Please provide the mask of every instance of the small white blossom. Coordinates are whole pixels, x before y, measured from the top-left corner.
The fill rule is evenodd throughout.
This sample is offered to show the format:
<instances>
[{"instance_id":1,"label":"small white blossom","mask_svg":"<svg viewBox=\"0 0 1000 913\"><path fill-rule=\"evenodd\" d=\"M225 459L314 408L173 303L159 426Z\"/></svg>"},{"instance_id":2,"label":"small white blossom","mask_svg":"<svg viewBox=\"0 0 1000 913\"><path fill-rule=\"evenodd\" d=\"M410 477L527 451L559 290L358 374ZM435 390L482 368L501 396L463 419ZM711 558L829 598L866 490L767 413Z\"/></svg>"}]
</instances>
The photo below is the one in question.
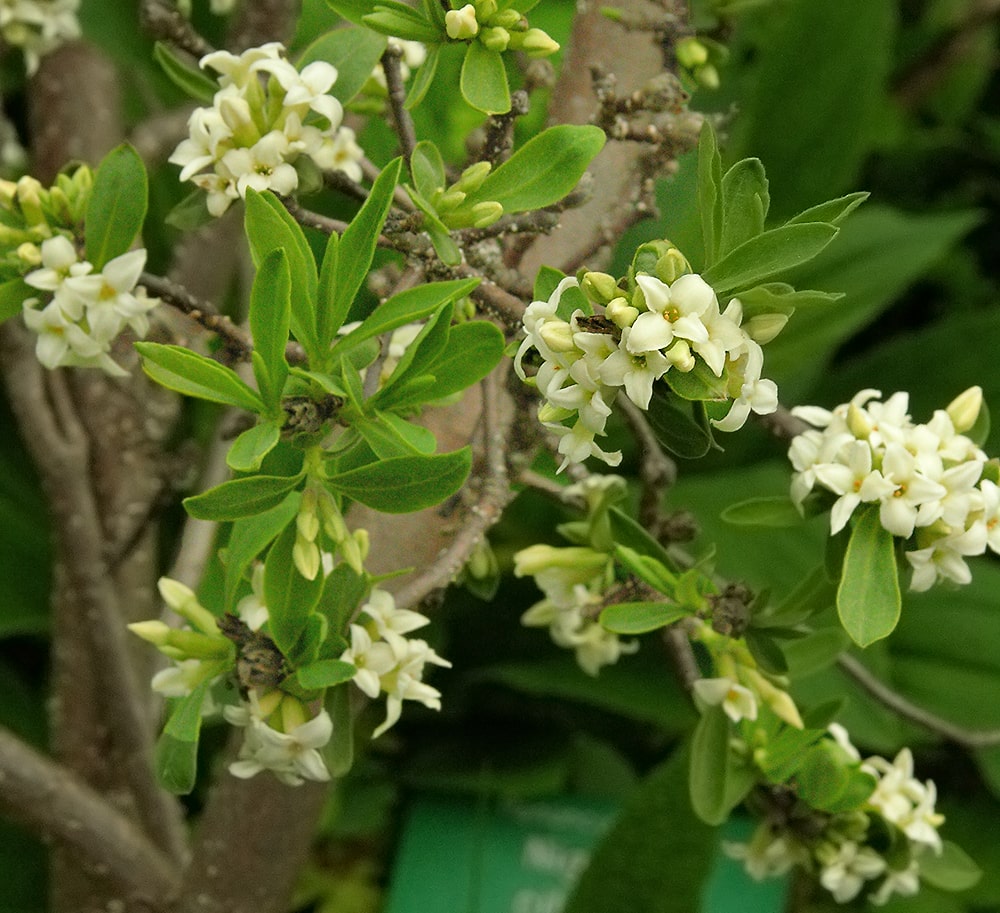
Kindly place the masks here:
<instances>
[{"instance_id":1,"label":"small white blossom","mask_svg":"<svg viewBox=\"0 0 1000 913\"><path fill-rule=\"evenodd\" d=\"M882 874L886 869L886 863L883 857L869 847L860 845L853 841L844 841L824 858L819 880L822 886L832 894L836 902L845 903L855 898L861 891L866 883Z\"/></svg>"},{"instance_id":2,"label":"small white blossom","mask_svg":"<svg viewBox=\"0 0 1000 913\"><path fill-rule=\"evenodd\" d=\"M6 45L22 48L28 73L33 74L39 66L40 58L67 42L80 37L81 31L77 16L80 0L0 0L0 35Z\"/></svg>"},{"instance_id":3,"label":"small white blossom","mask_svg":"<svg viewBox=\"0 0 1000 913\"><path fill-rule=\"evenodd\" d=\"M758 713L756 695L746 687L726 677L697 679L692 686L695 696L704 704L710 706L721 706L728 717L734 722L746 719L752 721L756 720Z\"/></svg>"}]
</instances>

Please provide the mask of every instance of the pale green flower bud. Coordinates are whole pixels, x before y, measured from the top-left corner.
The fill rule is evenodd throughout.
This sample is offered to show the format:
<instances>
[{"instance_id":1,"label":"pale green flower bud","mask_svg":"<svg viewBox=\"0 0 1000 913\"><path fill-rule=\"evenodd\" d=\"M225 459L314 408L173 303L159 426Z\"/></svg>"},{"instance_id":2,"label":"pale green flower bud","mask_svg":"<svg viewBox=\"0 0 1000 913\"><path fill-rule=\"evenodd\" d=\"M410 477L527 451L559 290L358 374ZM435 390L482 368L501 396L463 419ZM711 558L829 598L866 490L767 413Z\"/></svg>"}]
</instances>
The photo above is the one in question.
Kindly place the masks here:
<instances>
[{"instance_id":1,"label":"pale green flower bud","mask_svg":"<svg viewBox=\"0 0 1000 913\"><path fill-rule=\"evenodd\" d=\"M629 305L626 298L622 297L617 297L608 303L605 309L605 316L617 326L623 329L632 325L638 317L640 313L638 309Z\"/></svg>"},{"instance_id":2,"label":"pale green flower bud","mask_svg":"<svg viewBox=\"0 0 1000 913\"><path fill-rule=\"evenodd\" d=\"M871 421L865 412L852 402L849 407L846 422L849 429L859 440L867 440L873 429Z\"/></svg>"},{"instance_id":3,"label":"pale green flower bud","mask_svg":"<svg viewBox=\"0 0 1000 913\"><path fill-rule=\"evenodd\" d=\"M675 51L678 62L687 69L693 69L705 66L709 60L709 53L705 45L695 37L686 37L675 43Z\"/></svg>"},{"instance_id":4,"label":"pale green flower bud","mask_svg":"<svg viewBox=\"0 0 1000 913\"><path fill-rule=\"evenodd\" d=\"M7 180L0 180L0 206L9 211L12 207L17 195L17 183Z\"/></svg>"},{"instance_id":5,"label":"pale green flower bud","mask_svg":"<svg viewBox=\"0 0 1000 913\"><path fill-rule=\"evenodd\" d=\"M282 730L287 733L292 731L307 721L308 717L306 710L301 701L291 696L286 694L281 701L281 718Z\"/></svg>"},{"instance_id":6,"label":"pale green flower bud","mask_svg":"<svg viewBox=\"0 0 1000 913\"><path fill-rule=\"evenodd\" d=\"M472 193L480 188L492 169L492 163L488 161L481 161L473 164L466 168L459 179L452 187L453 190L460 191L467 193Z\"/></svg>"},{"instance_id":7,"label":"pale green flower bud","mask_svg":"<svg viewBox=\"0 0 1000 913\"><path fill-rule=\"evenodd\" d=\"M715 90L719 88L721 81L717 68L713 64L708 64L696 70L694 74L696 81L704 87L711 90Z\"/></svg>"},{"instance_id":8,"label":"pale green flower bud","mask_svg":"<svg viewBox=\"0 0 1000 913\"><path fill-rule=\"evenodd\" d=\"M260 138L260 133L254 122L249 104L244 98L229 95L223 98L218 105L218 110L220 115L233 134L233 138L238 145L253 146Z\"/></svg>"},{"instance_id":9,"label":"pale green flower bud","mask_svg":"<svg viewBox=\"0 0 1000 913\"><path fill-rule=\"evenodd\" d=\"M570 324L560 321L546 321L538 331L541 338L552 351L562 353L573 351L576 347L573 337L573 331Z\"/></svg>"},{"instance_id":10,"label":"pale green flower bud","mask_svg":"<svg viewBox=\"0 0 1000 913\"><path fill-rule=\"evenodd\" d=\"M501 218L504 212L502 204L496 201L484 201L474 205L471 209L471 225L475 228L485 228L493 224Z\"/></svg>"},{"instance_id":11,"label":"pale green flower bud","mask_svg":"<svg viewBox=\"0 0 1000 913\"><path fill-rule=\"evenodd\" d=\"M216 617L207 609L202 606L192 590L180 582L167 577L161 577L157 584L160 594L167 606L197 629L208 634L213 634L217 632Z\"/></svg>"},{"instance_id":12,"label":"pale green flower bud","mask_svg":"<svg viewBox=\"0 0 1000 913\"><path fill-rule=\"evenodd\" d=\"M89 166L84 165L76 169L71 179L76 189L76 196L82 196L90 193L93 186L93 172ZM75 195L70 194L71 198Z\"/></svg>"},{"instance_id":13,"label":"pale green flower bud","mask_svg":"<svg viewBox=\"0 0 1000 913\"><path fill-rule=\"evenodd\" d=\"M321 552L314 542L305 540L301 535L297 535L292 554L295 566L303 577L309 580L315 580L321 565Z\"/></svg>"},{"instance_id":14,"label":"pale green flower bud","mask_svg":"<svg viewBox=\"0 0 1000 913\"><path fill-rule=\"evenodd\" d=\"M370 551L370 536L367 528L358 528L353 533L353 537L358 546L359 553L362 561L366 560Z\"/></svg>"},{"instance_id":15,"label":"pale green flower bud","mask_svg":"<svg viewBox=\"0 0 1000 913\"><path fill-rule=\"evenodd\" d=\"M41 252L38 246L30 242L25 242L18 246L16 253L18 258L27 266L38 266L41 262Z\"/></svg>"},{"instance_id":16,"label":"pale green flower bud","mask_svg":"<svg viewBox=\"0 0 1000 913\"><path fill-rule=\"evenodd\" d=\"M549 402L545 402L539 407L538 414L539 421L543 423L555 423L559 422L573 414L571 410L556 406Z\"/></svg>"},{"instance_id":17,"label":"pale green flower bud","mask_svg":"<svg viewBox=\"0 0 1000 913\"><path fill-rule=\"evenodd\" d=\"M684 340L677 340L664 354L667 359L675 368L683 373L693 370L696 364L696 359L692 354L688 343Z\"/></svg>"},{"instance_id":18,"label":"pale green flower bud","mask_svg":"<svg viewBox=\"0 0 1000 913\"><path fill-rule=\"evenodd\" d=\"M262 695L258 694L258 708L260 712L261 718L266 719L272 715L283 703L287 693L277 689L274 689Z\"/></svg>"},{"instance_id":19,"label":"pale green flower bud","mask_svg":"<svg viewBox=\"0 0 1000 913\"><path fill-rule=\"evenodd\" d=\"M133 623L127 625L128 629L134 634L144 640L156 646L161 646L166 645L172 629L164 623L157 620L150 620L146 621Z\"/></svg>"},{"instance_id":20,"label":"pale green flower bud","mask_svg":"<svg viewBox=\"0 0 1000 913\"><path fill-rule=\"evenodd\" d=\"M29 226L33 226L47 223L42 207L41 200L43 189L41 183L36 179L26 175L19 179L17 183L17 196L22 215Z\"/></svg>"},{"instance_id":21,"label":"pale green flower bud","mask_svg":"<svg viewBox=\"0 0 1000 913\"><path fill-rule=\"evenodd\" d=\"M800 729L804 729L804 724L797 708L793 700L787 692L776 687L756 670L743 667L743 679L771 709L778 717L793 727Z\"/></svg>"},{"instance_id":22,"label":"pale green flower bud","mask_svg":"<svg viewBox=\"0 0 1000 913\"><path fill-rule=\"evenodd\" d=\"M972 386L957 396L946 408L946 412L951 419L956 432L963 433L972 428L975 424L981 411L983 403L983 392L981 386Z\"/></svg>"},{"instance_id":23,"label":"pale green flower bud","mask_svg":"<svg viewBox=\"0 0 1000 913\"><path fill-rule=\"evenodd\" d=\"M331 496L324 490L319 494L318 508L324 530L334 543L339 544L349 533L339 509Z\"/></svg>"},{"instance_id":24,"label":"pale green flower bud","mask_svg":"<svg viewBox=\"0 0 1000 913\"><path fill-rule=\"evenodd\" d=\"M677 247L672 247L657 261L655 269L657 278L669 285L681 276L692 272L690 264Z\"/></svg>"},{"instance_id":25,"label":"pale green flower bud","mask_svg":"<svg viewBox=\"0 0 1000 913\"><path fill-rule=\"evenodd\" d=\"M511 38L511 34L507 29L500 27L491 27L483 29L480 33L479 39L487 49L499 52L507 51Z\"/></svg>"},{"instance_id":26,"label":"pale green flower bud","mask_svg":"<svg viewBox=\"0 0 1000 913\"><path fill-rule=\"evenodd\" d=\"M361 552L360 544L357 538L352 535L348 535L339 545L340 553L347 565L359 575L364 575L363 558ZM365 534L367 538L366 530Z\"/></svg>"},{"instance_id":27,"label":"pale green flower bud","mask_svg":"<svg viewBox=\"0 0 1000 913\"><path fill-rule=\"evenodd\" d=\"M744 324L743 328L753 340L762 345L771 341L778 335L788 322L788 316L780 313L772 313L768 314L761 314L753 317Z\"/></svg>"},{"instance_id":28,"label":"pale green flower bud","mask_svg":"<svg viewBox=\"0 0 1000 913\"><path fill-rule=\"evenodd\" d=\"M514 9L506 9L493 16L491 20L491 25L504 28L510 30L521 26L524 21L522 14Z\"/></svg>"},{"instance_id":29,"label":"pale green flower bud","mask_svg":"<svg viewBox=\"0 0 1000 913\"><path fill-rule=\"evenodd\" d=\"M452 10L445 13L447 36L453 40L466 40L475 38L479 31L479 24L477 20L475 7L471 4L467 4L459 10Z\"/></svg>"},{"instance_id":30,"label":"pale green flower bud","mask_svg":"<svg viewBox=\"0 0 1000 913\"><path fill-rule=\"evenodd\" d=\"M497 13L498 5L496 0L475 0L475 7L477 19L481 21L485 21L490 17Z\"/></svg>"},{"instance_id":31,"label":"pale green flower bud","mask_svg":"<svg viewBox=\"0 0 1000 913\"><path fill-rule=\"evenodd\" d=\"M526 31L520 44L521 48L528 56L537 58L549 56L560 50L560 45L551 38L543 29L531 28Z\"/></svg>"},{"instance_id":32,"label":"pale green flower bud","mask_svg":"<svg viewBox=\"0 0 1000 913\"><path fill-rule=\"evenodd\" d=\"M318 534L320 525L319 518L317 512L318 501L316 489L306 488L303 492L298 513L296 518L297 532L306 541L313 542Z\"/></svg>"},{"instance_id":33,"label":"pale green flower bud","mask_svg":"<svg viewBox=\"0 0 1000 913\"><path fill-rule=\"evenodd\" d=\"M437 194L434 201L435 207L439 214L446 213L457 208L463 203L466 197L466 193L452 188L438 195Z\"/></svg>"},{"instance_id":34,"label":"pale green flower bud","mask_svg":"<svg viewBox=\"0 0 1000 913\"><path fill-rule=\"evenodd\" d=\"M521 550L514 555L516 577L535 576L542 572L557 569L565 569L573 575L584 578L604 568L609 563L608 555L583 546L575 546L559 548L543 544L538 544Z\"/></svg>"},{"instance_id":35,"label":"pale green flower bud","mask_svg":"<svg viewBox=\"0 0 1000 913\"><path fill-rule=\"evenodd\" d=\"M466 572L473 578L479 580L489 579L499 573L499 566L495 555L487 541L481 540L474 548L465 566Z\"/></svg>"},{"instance_id":36,"label":"pale green flower bud","mask_svg":"<svg viewBox=\"0 0 1000 913\"><path fill-rule=\"evenodd\" d=\"M621 297L621 292L614 277L606 273L598 272L585 272L580 284L584 293L590 300L600 304L607 304L614 299Z\"/></svg>"},{"instance_id":37,"label":"pale green flower bud","mask_svg":"<svg viewBox=\"0 0 1000 913\"><path fill-rule=\"evenodd\" d=\"M165 645L182 654L185 659L214 659L223 658L229 655L233 648L231 642L218 633L211 635L195 631L184 629L179 630L171 629Z\"/></svg>"}]
</instances>

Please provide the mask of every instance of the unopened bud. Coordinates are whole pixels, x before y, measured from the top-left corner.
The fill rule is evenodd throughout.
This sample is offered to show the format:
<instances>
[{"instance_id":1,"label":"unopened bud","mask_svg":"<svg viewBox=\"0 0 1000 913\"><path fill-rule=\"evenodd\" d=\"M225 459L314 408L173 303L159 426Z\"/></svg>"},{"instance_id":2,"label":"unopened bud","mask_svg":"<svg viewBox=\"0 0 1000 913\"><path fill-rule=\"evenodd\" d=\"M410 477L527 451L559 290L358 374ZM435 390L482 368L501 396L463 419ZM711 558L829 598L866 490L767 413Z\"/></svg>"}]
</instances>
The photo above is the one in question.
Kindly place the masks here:
<instances>
[{"instance_id":1,"label":"unopened bud","mask_svg":"<svg viewBox=\"0 0 1000 913\"><path fill-rule=\"evenodd\" d=\"M687 69L692 69L705 66L709 60L709 53L705 45L695 37L686 37L675 43L675 52L678 62Z\"/></svg>"},{"instance_id":2,"label":"unopened bud","mask_svg":"<svg viewBox=\"0 0 1000 913\"><path fill-rule=\"evenodd\" d=\"M449 10L445 15L447 36L453 40L466 40L475 38L479 31L479 24L477 20L475 7L471 4L467 4L459 10Z\"/></svg>"},{"instance_id":3,"label":"unopened bud","mask_svg":"<svg viewBox=\"0 0 1000 913\"><path fill-rule=\"evenodd\" d=\"M247 101L241 97L227 95L220 100L218 106L219 113L226 125L232 131L233 137L239 144L253 145L260 137L259 131L254 123L250 107Z\"/></svg>"},{"instance_id":4,"label":"unopened bud","mask_svg":"<svg viewBox=\"0 0 1000 913\"><path fill-rule=\"evenodd\" d=\"M301 535L297 535L292 554L294 563L300 574L308 580L315 580L321 565L321 557L319 549L314 542L303 539Z\"/></svg>"},{"instance_id":5,"label":"unopened bud","mask_svg":"<svg viewBox=\"0 0 1000 913\"><path fill-rule=\"evenodd\" d=\"M453 186L451 189L468 193L474 192L480 188L492 169L492 163L488 161L481 161L473 164L466 168L457 182Z\"/></svg>"},{"instance_id":6,"label":"unopened bud","mask_svg":"<svg viewBox=\"0 0 1000 913\"><path fill-rule=\"evenodd\" d=\"M974 426L982 409L983 403L983 392L981 386L973 386L961 393L946 407L946 411L952 422L957 433L964 433Z\"/></svg>"},{"instance_id":7,"label":"unopened bud","mask_svg":"<svg viewBox=\"0 0 1000 913\"><path fill-rule=\"evenodd\" d=\"M359 528L353 531L353 538L357 544L362 563L367 558L370 551L370 536L367 528Z\"/></svg>"},{"instance_id":8,"label":"unopened bud","mask_svg":"<svg viewBox=\"0 0 1000 913\"><path fill-rule=\"evenodd\" d=\"M572 327L567 322L551 320L543 323L538 332L541 339L553 352L562 353L573 351L576 347Z\"/></svg>"},{"instance_id":9,"label":"unopened bud","mask_svg":"<svg viewBox=\"0 0 1000 913\"><path fill-rule=\"evenodd\" d=\"M608 274L600 272L586 272L583 277L581 283L581 288L590 300L600 304L606 304L622 295L615 278Z\"/></svg>"},{"instance_id":10,"label":"unopened bud","mask_svg":"<svg viewBox=\"0 0 1000 913\"><path fill-rule=\"evenodd\" d=\"M475 228L485 228L497 222L502 216L504 212L503 205L496 201L484 201L474 205L471 210L471 225Z\"/></svg>"},{"instance_id":11,"label":"unopened bud","mask_svg":"<svg viewBox=\"0 0 1000 913\"><path fill-rule=\"evenodd\" d=\"M507 29L500 27L489 27L482 30L479 35L479 39L487 49L499 52L506 51L510 43L511 37L510 33Z\"/></svg>"},{"instance_id":12,"label":"unopened bud","mask_svg":"<svg viewBox=\"0 0 1000 913\"><path fill-rule=\"evenodd\" d=\"M780 313L770 313L754 316L744 324L743 328L753 340L762 345L768 343L778 335L788 322L788 316Z\"/></svg>"},{"instance_id":13,"label":"unopened bud","mask_svg":"<svg viewBox=\"0 0 1000 913\"><path fill-rule=\"evenodd\" d=\"M688 343L683 340L678 340L664 353L666 358L675 368L683 373L693 370L696 364L696 359L692 354Z\"/></svg>"},{"instance_id":14,"label":"unopened bud","mask_svg":"<svg viewBox=\"0 0 1000 913\"><path fill-rule=\"evenodd\" d=\"M275 689L262 695L258 695L258 700L257 705L262 719L265 719L271 716L283 703L287 693L277 689Z\"/></svg>"},{"instance_id":15,"label":"unopened bud","mask_svg":"<svg viewBox=\"0 0 1000 913\"><path fill-rule=\"evenodd\" d=\"M525 22L521 13L514 9L506 9L495 14L492 18L491 25L504 28L509 30L517 28Z\"/></svg>"},{"instance_id":16,"label":"unopened bud","mask_svg":"<svg viewBox=\"0 0 1000 913\"><path fill-rule=\"evenodd\" d=\"M27 266L37 266L42 262L40 247L30 242L25 242L18 246L16 253L18 258Z\"/></svg>"},{"instance_id":17,"label":"unopened bud","mask_svg":"<svg viewBox=\"0 0 1000 913\"><path fill-rule=\"evenodd\" d=\"M539 408L537 415L540 423L557 423L573 414L572 411L555 405L549 402L544 402Z\"/></svg>"},{"instance_id":18,"label":"unopened bud","mask_svg":"<svg viewBox=\"0 0 1000 913\"><path fill-rule=\"evenodd\" d=\"M304 706L301 701L291 696L286 694L281 703L281 720L283 731L289 733L299 726L305 723L308 717Z\"/></svg>"},{"instance_id":19,"label":"unopened bud","mask_svg":"<svg viewBox=\"0 0 1000 913\"><path fill-rule=\"evenodd\" d=\"M531 57L539 58L549 56L560 50L560 45L551 38L543 29L531 28L526 31L521 42L521 49Z\"/></svg>"},{"instance_id":20,"label":"unopened bud","mask_svg":"<svg viewBox=\"0 0 1000 913\"><path fill-rule=\"evenodd\" d=\"M318 534L320 525L317 510L318 504L317 491L313 488L306 488L303 492L298 513L296 518L297 532L306 541L313 542Z\"/></svg>"},{"instance_id":21,"label":"unopened bud","mask_svg":"<svg viewBox=\"0 0 1000 913\"><path fill-rule=\"evenodd\" d=\"M499 567L493 551L485 540L481 540L473 550L465 566L466 572L473 578L479 580L485 580L498 573Z\"/></svg>"},{"instance_id":22,"label":"unopened bud","mask_svg":"<svg viewBox=\"0 0 1000 913\"><path fill-rule=\"evenodd\" d=\"M126 625L132 633L144 640L157 646L166 645L172 629L164 623L156 620L149 620Z\"/></svg>"},{"instance_id":23,"label":"unopened bud","mask_svg":"<svg viewBox=\"0 0 1000 913\"><path fill-rule=\"evenodd\" d=\"M743 673L744 680L772 710L778 717L793 727L800 729L804 729L804 724L797 708L793 700L787 692L775 686L755 669L744 668Z\"/></svg>"},{"instance_id":24,"label":"unopened bud","mask_svg":"<svg viewBox=\"0 0 1000 913\"><path fill-rule=\"evenodd\" d=\"M340 553L346 564L360 576L364 574L364 569L360 546L358 541L353 535L349 535L340 543L339 548Z\"/></svg>"},{"instance_id":25,"label":"unopened bud","mask_svg":"<svg viewBox=\"0 0 1000 913\"><path fill-rule=\"evenodd\" d=\"M349 534L339 509L330 494L324 490L319 496L318 509L324 530L334 543L339 543Z\"/></svg>"},{"instance_id":26,"label":"unopened bud","mask_svg":"<svg viewBox=\"0 0 1000 913\"><path fill-rule=\"evenodd\" d=\"M475 0L475 6L477 18L482 22L497 13L498 5L496 0Z\"/></svg>"},{"instance_id":27,"label":"unopened bud","mask_svg":"<svg viewBox=\"0 0 1000 913\"><path fill-rule=\"evenodd\" d=\"M25 221L31 226L43 224L47 222L41 207L41 196L43 189L39 181L29 176L23 176L17 183L17 193L18 203Z\"/></svg>"},{"instance_id":28,"label":"unopened bud","mask_svg":"<svg viewBox=\"0 0 1000 913\"><path fill-rule=\"evenodd\" d=\"M655 274L660 280L669 285L681 276L691 272L690 263L677 247L672 247L656 261Z\"/></svg>"},{"instance_id":29,"label":"unopened bud","mask_svg":"<svg viewBox=\"0 0 1000 913\"><path fill-rule=\"evenodd\" d=\"M157 584L160 594L167 606L197 629L209 634L215 633L217 629L216 618L210 611L202 606L193 591L179 581L166 577L161 577Z\"/></svg>"},{"instance_id":30,"label":"unopened bud","mask_svg":"<svg viewBox=\"0 0 1000 913\"><path fill-rule=\"evenodd\" d=\"M706 89L715 90L719 88L721 81L717 68L713 64L708 64L696 70L694 75L697 82Z\"/></svg>"},{"instance_id":31,"label":"unopened bud","mask_svg":"<svg viewBox=\"0 0 1000 913\"><path fill-rule=\"evenodd\" d=\"M846 423L849 429L856 438L860 440L867 440L873 429L873 425L867 413L852 402L849 406Z\"/></svg>"},{"instance_id":32,"label":"unopened bud","mask_svg":"<svg viewBox=\"0 0 1000 913\"><path fill-rule=\"evenodd\" d=\"M605 310L605 316L621 329L632 326L638 317L640 312L637 308L630 306L625 297L617 297L608 303Z\"/></svg>"},{"instance_id":33,"label":"unopened bud","mask_svg":"<svg viewBox=\"0 0 1000 913\"><path fill-rule=\"evenodd\" d=\"M434 203L436 210L441 214L446 213L459 207L464 201L467 193L451 188L435 197Z\"/></svg>"},{"instance_id":34,"label":"unopened bud","mask_svg":"<svg viewBox=\"0 0 1000 913\"><path fill-rule=\"evenodd\" d=\"M17 195L17 183L7 180L0 180L0 204L6 209L10 209Z\"/></svg>"}]
</instances>

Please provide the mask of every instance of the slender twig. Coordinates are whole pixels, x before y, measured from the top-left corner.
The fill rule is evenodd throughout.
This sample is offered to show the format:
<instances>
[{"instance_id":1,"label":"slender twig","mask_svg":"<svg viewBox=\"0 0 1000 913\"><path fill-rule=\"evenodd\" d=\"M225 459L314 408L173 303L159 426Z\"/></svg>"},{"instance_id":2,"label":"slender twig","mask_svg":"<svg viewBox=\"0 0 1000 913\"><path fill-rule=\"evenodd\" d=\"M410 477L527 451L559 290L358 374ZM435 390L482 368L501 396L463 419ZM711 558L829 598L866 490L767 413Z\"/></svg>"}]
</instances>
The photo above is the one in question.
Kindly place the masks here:
<instances>
[{"instance_id":1,"label":"slender twig","mask_svg":"<svg viewBox=\"0 0 1000 913\"><path fill-rule=\"evenodd\" d=\"M663 641L670 657L679 680L685 690L690 692L695 682L702 678L688 634L680 625L671 625L663 630Z\"/></svg>"},{"instance_id":2,"label":"slender twig","mask_svg":"<svg viewBox=\"0 0 1000 913\"><path fill-rule=\"evenodd\" d=\"M141 24L145 31L150 35L190 54L196 58L201 58L215 49L197 32L175 6L165 0L143 0L140 9Z\"/></svg>"},{"instance_id":3,"label":"slender twig","mask_svg":"<svg viewBox=\"0 0 1000 913\"><path fill-rule=\"evenodd\" d=\"M871 696L904 719L969 749L978 749L1000 745L1000 729L974 730L963 727L911 702L875 676L860 661L848 654L842 654L837 660L839 667L865 691Z\"/></svg>"},{"instance_id":4,"label":"slender twig","mask_svg":"<svg viewBox=\"0 0 1000 913\"><path fill-rule=\"evenodd\" d=\"M501 375L507 366L503 365L482 381L482 421L485 443L481 485L476 502L467 509L461 526L449 545L434 562L395 594L396 604L401 608L411 607L419 603L434 591L450 584L486 533L499 519L511 496L508 479L506 430L501 415Z\"/></svg>"},{"instance_id":5,"label":"slender twig","mask_svg":"<svg viewBox=\"0 0 1000 913\"><path fill-rule=\"evenodd\" d=\"M416 135L412 118L405 106L405 87L402 77L400 63L400 52L391 46L382 54L381 63L385 75L389 106L404 159L408 167L416 143Z\"/></svg>"},{"instance_id":6,"label":"slender twig","mask_svg":"<svg viewBox=\"0 0 1000 913\"><path fill-rule=\"evenodd\" d=\"M518 117L526 115L530 109L528 93L522 89L511 93L511 108L507 113L490 117L486 129L486 137L481 155L482 159L490 162L495 166L509 158L513 144L514 127Z\"/></svg>"},{"instance_id":7,"label":"slender twig","mask_svg":"<svg viewBox=\"0 0 1000 913\"><path fill-rule=\"evenodd\" d=\"M541 234L547 233L558 227L560 208L551 207L546 209L523 213L518 213L503 217L491 225L484 228L468 228L455 231L452 235L461 246L504 235Z\"/></svg>"},{"instance_id":8,"label":"slender twig","mask_svg":"<svg viewBox=\"0 0 1000 913\"><path fill-rule=\"evenodd\" d=\"M179 873L168 857L148 840L129 818L116 810L101 796L67 769L36 751L4 727L0 727L0 807L43 836L70 847L86 861L93 872L101 872L128 892L130 904L140 901L165 910L179 885Z\"/></svg>"}]
</instances>

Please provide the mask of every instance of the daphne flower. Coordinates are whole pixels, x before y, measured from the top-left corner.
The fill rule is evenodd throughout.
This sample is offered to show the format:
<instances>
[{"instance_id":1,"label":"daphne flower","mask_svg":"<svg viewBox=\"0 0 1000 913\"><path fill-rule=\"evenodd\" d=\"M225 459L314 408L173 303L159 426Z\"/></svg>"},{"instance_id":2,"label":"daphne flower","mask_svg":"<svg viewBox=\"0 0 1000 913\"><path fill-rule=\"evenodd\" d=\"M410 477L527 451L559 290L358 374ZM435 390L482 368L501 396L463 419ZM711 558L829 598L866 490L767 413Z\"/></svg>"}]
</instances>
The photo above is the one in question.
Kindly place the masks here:
<instances>
[{"instance_id":1,"label":"daphne flower","mask_svg":"<svg viewBox=\"0 0 1000 913\"><path fill-rule=\"evenodd\" d=\"M855 898L860 892L866 882L878 877L886 870L886 863L882 856L867 846L861 846L853 841L845 841L828 854L820 874L820 884L832 894L836 902L845 903Z\"/></svg>"},{"instance_id":2,"label":"daphne flower","mask_svg":"<svg viewBox=\"0 0 1000 913\"><path fill-rule=\"evenodd\" d=\"M237 760L228 766L230 773L241 779L250 778L265 770L271 770L279 781L291 786L298 786L305 780L324 782L331 778L320 751L331 739L333 728L331 718L325 710L286 733L274 729L260 718L255 702L251 701L249 706L237 708L227 707L224 711L225 718L234 725L245 727L244 739Z\"/></svg>"},{"instance_id":3,"label":"daphne flower","mask_svg":"<svg viewBox=\"0 0 1000 913\"><path fill-rule=\"evenodd\" d=\"M728 717L735 723L743 719L756 720L758 712L756 697L749 689L729 678L721 677L719 678L704 678L696 680L692 686L695 696L708 706L721 706Z\"/></svg>"},{"instance_id":4,"label":"daphne flower","mask_svg":"<svg viewBox=\"0 0 1000 913\"><path fill-rule=\"evenodd\" d=\"M632 325L629 340L629 351L635 354L664 349L676 338L686 339L693 343L708 343L709 335L701 316L712 307L718 307L714 292L700 276L690 274L679 277L670 287L652 276L640 275L636 277L636 282L641 290L648 310L640 315Z\"/></svg>"}]
</instances>

